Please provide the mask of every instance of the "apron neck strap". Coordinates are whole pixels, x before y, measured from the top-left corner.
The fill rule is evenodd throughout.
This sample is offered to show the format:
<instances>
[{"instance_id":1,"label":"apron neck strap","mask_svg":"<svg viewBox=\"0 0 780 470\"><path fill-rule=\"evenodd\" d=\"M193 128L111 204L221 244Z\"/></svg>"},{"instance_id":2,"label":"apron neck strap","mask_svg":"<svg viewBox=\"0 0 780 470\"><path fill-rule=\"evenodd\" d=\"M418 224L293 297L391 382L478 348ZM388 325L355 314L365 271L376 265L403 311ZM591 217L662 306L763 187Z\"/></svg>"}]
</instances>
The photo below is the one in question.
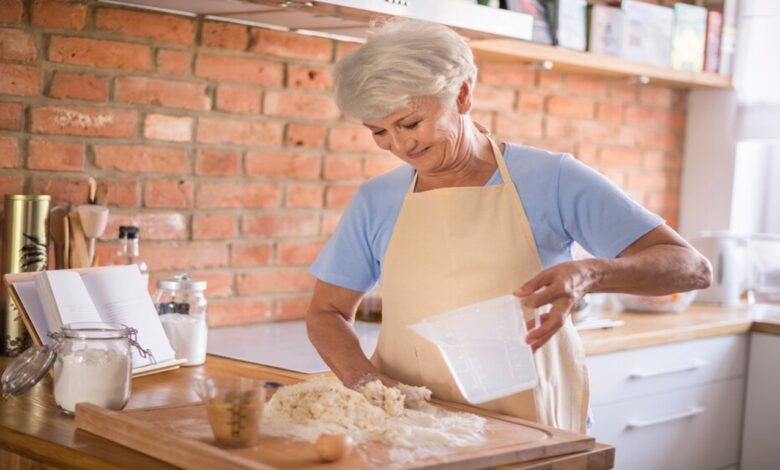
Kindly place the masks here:
<instances>
[{"instance_id":1,"label":"apron neck strap","mask_svg":"<svg viewBox=\"0 0 780 470\"><path fill-rule=\"evenodd\" d=\"M490 136L490 131L485 127L477 122L472 122L478 130L484 135L485 135L490 143L502 180L502 184L506 184L512 182L502 154L498 145ZM408 192L413 193L415 190L418 178L418 172L415 171Z\"/></svg>"}]
</instances>

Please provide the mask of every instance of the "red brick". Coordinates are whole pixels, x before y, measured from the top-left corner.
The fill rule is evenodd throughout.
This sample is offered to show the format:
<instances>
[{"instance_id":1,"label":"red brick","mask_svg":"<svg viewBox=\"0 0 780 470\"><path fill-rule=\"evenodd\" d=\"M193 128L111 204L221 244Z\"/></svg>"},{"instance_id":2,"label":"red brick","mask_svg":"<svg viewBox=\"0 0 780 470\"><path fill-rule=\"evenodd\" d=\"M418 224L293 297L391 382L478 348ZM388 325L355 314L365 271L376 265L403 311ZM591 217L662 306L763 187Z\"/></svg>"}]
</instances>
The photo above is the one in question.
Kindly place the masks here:
<instances>
[{"instance_id":1,"label":"red brick","mask_svg":"<svg viewBox=\"0 0 780 470\"><path fill-rule=\"evenodd\" d=\"M0 136L0 168L14 168L18 166L19 162L19 146L16 138L8 136Z\"/></svg>"},{"instance_id":2,"label":"red brick","mask_svg":"<svg viewBox=\"0 0 780 470\"><path fill-rule=\"evenodd\" d=\"M267 91L264 100L263 109L264 113L275 116L292 117L302 117L310 119L337 119L340 115L340 111L330 96L320 95L304 94L291 91Z\"/></svg>"},{"instance_id":3,"label":"red brick","mask_svg":"<svg viewBox=\"0 0 780 470\"><path fill-rule=\"evenodd\" d=\"M120 207L136 207L140 206L140 186L139 182L136 178L131 179L101 178L101 181L105 182L108 188L106 200L108 205L114 205Z\"/></svg>"},{"instance_id":4,"label":"red brick","mask_svg":"<svg viewBox=\"0 0 780 470\"><path fill-rule=\"evenodd\" d=\"M109 217L109 222L103 238L108 239L113 239L117 238L119 225L134 225L140 227L140 236L143 247L142 253L148 262L151 254L147 252L147 240L181 240L187 237L187 223L186 216L179 212L143 212L137 213L119 212L112 212Z\"/></svg>"},{"instance_id":5,"label":"red brick","mask_svg":"<svg viewBox=\"0 0 780 470\"><path fill-rule=\"evenodd\" d=\"M287 125L286 140L286 145L292 147L303 147L320 148L324 146L327 128L323 126L297 123L291 123Z\"/></svg>"},{"instance_id":6,"label":"red brick","mask_svg":"<svg viewBox=\"0 0 780 470\"><path fill-rule=\"evenodd\" d=\"M79 3L68 0L34 0L32 4L31 19L33 25L49 28L66 29L78 30L83 29L86 23L88 6L84 4Z\"/></svg>"},{"instance_id":7,"label":"red brick","mask_svg":"<svg viewBox=\"0 0 780 470\"><path fill-rule=\"evenodd\" d=\"M614 122L621 122L623 117L623 106L618 103L612 103L602 102L597 104L596 116L599 120L603 121Z\"/></svg>"},{"instance_id":8,"label":"red brick","mask_svg":"<svg viewBox=\"0 0 780 470\"><path fill-rule=\"evenodd\" d=\"M225 266L227 259L227 246L220 242L190 242L186 243L179 242L175 243L145 243L142 249L151 270L186 270L212 268ZM140 235L143 237L143 230Z\"/></svg>"},{"instance_id":9,"label":"red brick","mask_svg":"<svg viewBox=\"0 0 780 470\"><path fill-rule=\"evenodd\" d=\"M193 216L192 226L193 240L224 240L233 238L237 235L238 227L237 217L232 214L197 214Z\"/></svg>"},{"instance_id":10,"label":"red brick","mask_svg":"<svg viewBox=\"0 0 780 470\"><path fill-rule=\"evenodd\" d=\"M287 87L294 88L327 91L331 90L333 85L331 72L326 69L319 67L299 65L297 64L287 64Z\"/></svg>"},{"instance_id":11,"label":"red brick","mask_svg":"<svg viewBox=\"0 0 780 470\"><path fill-rule=\"evenodd\" d=\"M274 321L286 321L299 320L305 317L311 299L310 295L302 298L284 299L280 299L276 301L274 311Z\"/></svg>"},{"instance_id":12,"label":"red brick","mask_svg":"<svg viewBox=\"0 0 780 470\"><path fill-rule=\"evenodd\" d=\"M271 208L279 206L281 193L279 186L271 184L259 183L200 183L196 190L196 207L201 208Z\"/></svg>"},{"instance_id":13,"label":"red brick","mask_svg":"<svg viewBox=\"0 0 780 470\"><path fill-rule=\"evenodd\" d=\"M206 84L156 79L144 77L126 76L116 78L115 100L119 102L141 104L197 110L205 110L210 108L211 101L206 92Z\"/></svg>"},{"instance_id":14,"label":"red brick","mask_svg":"<svg viewBox=\"0 0 780 470\"><path fill-rule=\"evenodd\" d=\"M261 54L275 55L280 57L325 62L329 62L332 57L333 48L331 40L289 32L284 32L258 28L251 28L250 33L249 51Z\"/></svg>"},{"instance_id":15,"label":"red brick","mask_svg":"<svg viewBox=\"0 0 780 470\"><path fill-rule=\"evenodd\" d=\"M351 180L360 179L362 176L361 160L355 157L333 156L327 156L325 160L324 171L324 178L328 180Z\"/></svg>"},{"instance_id":16,"label":"red brick","mask_svg":"<svg viewBox=\"0 0 780 470\"><path fill-rule=\"evenodd\" d=\"M545 95L541 93L537 93L532 91L527 91L523 90L518 93L519 95L517 101L516 110L522 112L527 112L538 113L543 112Z\"/></svg>"},{"instance_id":17,"label":"red brick","mask_svg":"<svg viewBox=\"0 0 780 470\"><path fill-rule=\"evenodd\" d=\"M35 139L29 140L28 168L38 170L82 171L84 167L85 155L85 145L81 142Z\"/></svg>"},{"instance_id":18,"label":"red brick","mask_svg":"<svg viewBox=\"0 0 780 470\"><path fill-rule=\"evenodd\" d=\"M329 143L330 150L337 151L354 152L375 153L380 151L369 130L363 127L335 127L330 130Z\"/></svg>"},{"instance_id":19,"label":"red brick","mask_svg":"<svg viewBox=\"0 0 780 470\"><path fill-rule=\"evenodd\" d=\"M341 60L343 57L352 52L361 46L361 43L347 42L336 42L336 55L334 60L337 61Z\"/></svg>"},{"instance_id":20,"label":"red brick","mask_svg":"<svg viewBox=\"0 0 780 470\"><path fill-rule=\"evenodd\" d=\"M224 85L217 87L216 109L227 112L238 113L259 114L262 95L261 91L257 89L247 87Z\"/></svg>"},{"instance_id":21,"label":"red brick","mask_svg":"<svg viewBox=\"0 0 780 470\"><path fill-rule=\"evenodd\" d=\"M346 208L357 190L359 186L328 186L326 194L326 208L333 209L342 209Z\"/></svg>"},{"instance_id":22,"label":"red brick","mask_svg":"<svg viewBox=\"0 0 780 470\"><path fill-rule=\"evenodd\" d=\"M623 81L611 81L609 92L609 97L613 100L625 103L634 103L637 99L637 85L635 84L626 83Z\"/></svg>"},{"instance_id":23,"label":"red brick","mask_svg":"<svg viewBox=\"0 0 780 470\"><path fill-rule=\"evenodd\" d=\"M542 136L543 126L543 120L541 115L533 115L513 113L500 113L497 115L496 128L496 134L511 138L538 138Z\"/></svg>"},{"instance_id":24,"label":"red brick","mask_svg":"<svg viewBox=\"0 0 780 470\"><path fill-rule=\"evenodd\" d=\"M624 167L641 167L641 155L636 149L628 147L614 147L610 146L601 148L598 160L600 164L609 166Z\"/></svg>"},{"instance_id":25,"label":"red brick","mask_svg":"<svg viewBox=\"0 0 780 470\"><path fill-rule=\"evenodd\" d=\"M203 143L257 146L281 146L283 127L281 123L262 120L245 120L210 118L203 117L198 120L197 141Z\"/></svg>"},{"instance_id":26,"label":"red brick","mask_svg":"<svg viewBox=\"0 0 780 470\"><path fill-rule=\"evenodd\" d=\"M310 265L317 257L322 249L324 242L320 241L301 241L292 240L279 242L277 246L277 264L284 265Z\"/></svg>"},{"instance_id":27,"label":"red brick","mask_svg":"<svg viewBox=\"0 0 780 470\"><path fill-rule=\"evenodd\" d=\"M0 94L6 94L24 96L36 95L40 93L41 83L41 70L36 67L12 64L0 64Z\"/></svg>"},{"instance_id":28,"label":"red brick","mask_svg":"<svg viewBox=\"0 0 780 470\"><path fill-rule=\"evenodd\" d=\"M650 85L639 86L639 102L646 105L668 107L672 106L675 100L675 94L672 88Z\"/></svg>"},{"instance_id":29,"label":"red brick","mask_svg":"<svg viewBox=\"0 0 780 470\"><path fill-rule=\"evenodd\" d=\"M233 295L233 280L234 276L231 271L196 271L191 273L193 279L205 281L207 282L207 295L209 299L217 297L229 297Z\"/></svg>"},{"instance_id":30,"label":"red brick","mask_svg":"<svg viewBox=\"0 0 780 470\"><path fill-rule=\"evenodd\" d=\"M0 129L17 131L22 129L23 117L23 103L17 102L0 102Z\"/></svg>"},{"instance_id":31,"label":"red brick","mask_svg":"<svg viewBox=\"0 0 780 470\"><path fill-rule=\"evenodd\" d=\"M17 175L0 175L0 195L4 196L8 194L18 194L22 193L24 182L24 177Z\"/></svg>"},{"instance_id":32,"label":"red brick","mask_svg":"<svg viewBox=\"0 0 780 470\"><path fill-rule=\"evenodd\" d=\"M489 85L519 87L530 87L534 86L535 78L536 74L534 70L526 66L520 64L516 64L493 62L480 63L478 76L480 82Z\"/></svg>"},{"instance_id":33,"label":"red brick","mask_svg":"<svg viewBox=\"0 0 780 470\"><path fill-rule=\"evenodd\" d=\"M636 128L632 126L621 126L618 128L617 135L613 139L614 142L621 145L634 145L636 138Z\"/></svg>"},{"instance_id":34,"label":"red brick","mask_svg":"<svg viewBox=\"0 0 780 470\"><path fill-rule=\"evenodd\" d=\"M364 162L363 173L363 178L370 178L390 171L402 165L402 161L394 156L390 155L381 156L366 158Z\"/></svg>"},{"instance_id":35,"label":"red brick","mask_svg":"<svg viewBox=\"0 0 780 470\"><path fill-rule=\"evenodd\" d=\"M320 235L324 236L328 236L332 235L337 227L341 217L342 211L338 211L336 212L330 212L323 215L322 225Z\"/></svg>"},{"instance_id":36,"label":"red brick","mask_svg":"<svg viewBox=\"0 0 780 470\"><path fill-rule=\"evenodd\" d=\"M25 62L34 60L37 54L37 50L32 35L28 32L23 30L6 28L0 28L0 59L5 60L23 61Z\"/></svg>"},{"instance_id":37,"label":"red brick","mask_svg":"<svg viewBox=\"0 0 780 470\"><path fill-rule=\"evenodd\" d=\"M649 129L651 130L639 131L635 131L636 143L643 147L673 150L679 148L681 141L675 133L664 130L659 130Z\"/></svg>"},{"instance_id":38,"label":"red brick","mask_svg":"<svg viewBox=\"0 0 780 470\"><path fill-rule=\"evenodd\" d=\"M63 204L72 204L76 205L86 203L87 199L88 184L86 176L71 177L55 176L34 175L32 181L32 186L34 194L49 194L52 198L52 205Z\"/></svg>"},{"instance_id":39,"label":"red brick","mask_svg":"<svg viewBox=\"0 0 780 470\"><path fill-rule=\"evenodd\" d=\"M550 116L544 116L544 136L549 139L568 139L571 135L569 124L569 120L567 119Z\"/></svg>"},{"instance_id":40,"label":"red brick","mask_svg":"<svg viewBox=\"0 0 780 470\"><path fill-rule=\"evenodd\" d=\"M608 82L606 79L597 77L578 74L571 74L566 76L564 85L567 92L579 96L584 96L597 98L601 98L607 96Z\"/></svg>"},{"instance_id":41,"label":"red brick","mask_svg":"<svg viewBox=\"0 0 780 470\"><path fill-rule=\"evenodd\" d=\"M577 159L588 165L593 165L597 162L598 148L599 148L596 144L588 143L578 143L576 147L576 151L573 153Z\"/></svg>"},{"instance_id":42,"label":"red brick","mask_svg":"<svg viewBox=\"0 0 780 470\"><path fill-rule=\"evenodd\" d=\"M96 28L126 35L179 44L188 45L193 43L195 38L195 23L192 19L179 16L169 15L156 12L146 12L131 10L108 8L100 8L96 13Z\"/></svg>"},{"instance_id":43,"label":"red brick","mask_svg":"<svg viewBox=\"0 0 780 470\"><path fill-rule=\"evenodd\" d=\"M538 84L538 88L542 90L557 91L561 90L564 85L564 76L561 72L550 70L540 70L539 73Z\"/></svg>"},{"instance_id":44,"label":"red brick","mask_svg":"<svg viewBox=\"0 0 780 470\"><path fill-rule=\"evenodd\" d=\"M150 71L150 48L144 45L113 41L75 37L53 36L50 42L48 56L50 61L62 63L95 67L141 71Z\"/></svg>"},{"instance_id":45,"label":"red brick","mask_svg":"<svg viewBox=\"0 0 780 470\"><path fill-rule=\"evenodd\" d=\"M204 21L202 28L202 33L201 46L208 48L219 48L243 51L247 48L249 37L248 28L242 25L225 22Z\"/></svg>"},{"instance_id":46,"label":"red brick","mask_svg":"<svg viewBox=\"0 0 780 470\"><path fill-rule=\"evenodd\" d=\"M666 211L671 211L676 212L679 208L680 200L678 194L665 192L651 192L646 195L644 202L645 207L653 212Z\"/></svg>"},{"instance_id":47,"label":"red brick","mask_svg":"<svg viewBox=\"0 0 780 470\"><path fill-rule=\"evenodd\" d=\"M245 169L248 176L256 176L277 177L295 179L307 179L309 180L318 179L320 175L321 157L313 154L299 153L253 152L248 152L245 157Z\"/></svg>"},{"instance_id":48,"label":"red brick","mask_svg":"<svg viewBox=\"0 0 780 470\"><path fill-rule=\"evenodd\" d=\"M52 79L49 95L55 98L68 98L95 101L106 101L108 97L108 82L106 78L101 77L88 73L77 73L56 71Z\"/></svg>"},{"instance_id":49,"label":"red brick","mask_svg":"<svg viewBox=\"0 0 780 470\"><path fill-rule=\"evenodd\" d=\"M246 295L273 294L281 292L297 292L308 291L313 288L315 280L306 270L295 269L273 270L245 273L241 273L236 276L236 291L238 295Z\"/></svg>"},{"instance_id":50,"label":"red brick","mask_svg":"<svg viewBox=\"0 0 780 470\"><path fill-rule=\"evenodd\" d=\"M627 174L626 188L634 190L665 190L667 183L666 178L663 173L653 172L638 172Z\"/></svg>"},{"instance_id":51,"label":"red brick","mask_svg":"<svg viewBox=\"0 0 780 470\"><path fill-rule=\"evenodd\" d=\"M231 267L256 267L269 265L271 261L272 249L272 244L267 242L251 243L244 242L240 243L234 243L231 248Z\"/></svg>"},{"instance_id":52,"label":"red brick","mask_svg":"<svg viewBox=\"0 0 780 470\"><path fill-rule=\"evenodd\" d=\"M643 167L647 169L654 170L664 170L667 166L667 152L660 150L650 150L643 152L642 159Z\"/></svg>"},{"instance_id":53,"label":"red brick","mask_svg":"<svg viewBox=\"0 0 780 470\"><path fill-rule=\"evenodd\" d=\"M220 82L234 82L273 86L281 86L283 79L283 65L260 59L216 55L212 54L198 54L195 66L195 74L199 77Z\"/></svg>"},{"instance_id":54,"label":"red brick","mask_svg":"<svg viewBox=\"0 0 780 470\"><path fill-rule=\"evenodd\" d=\"M0 23L18 23L22 21L24 10L23 0L0 0Z\"/></svg>"},{"instance_id":55,"label":"red brick","mask_svg":"<svg viewBox=\"0 0 780 470\"><path fill-rule=\"evenodd\" d=\"M144 136L149 139L179 142L186 142L191 140L193 125L193 117L183 117L158 114L147 114L144 126Z\"/></svg>"},{"instance_id":56,"label":"red brick","mask_svg":"<svg viewBox=\"0 0 780 470\"><path fill-rule=\"evenodd\" d=\"M246 236L298 236L317 235L319 230L319 216L315 214L285 213L266 213L257 215L245 215L242 222L242 233Z\"/></svg>"},{"instance_id":57,"label":"red brick","mask_svg":"<svg viewBox=\"0 0 780 470\"><path fill-rule=\"evenodd\" d=\"M663 126L670 129L683 129L685 125L685 116L684 112L678 111L671 111L666 109L646 106L628 106L626 109L625 117L627 124L650 125L654 125Z\"/></svg>"},{"instance_id":58,"label":"red brick","mask_svg":"<svg viewBox=\"0 0 780 470\"><path fill-rule=\"evenodd\" d=\"M116 137L132 137L135 133L136 111L101 108L67 106L44 106L31 109L31 127L33 132L45 134L61 134L85 136Z\"/></svg>"},{"instance_id":59,"label":"red brick","mask_svg":"<svg viewBox=\"0 0 780 470\"><path fill-rule=\"evenodd\" d=\"M620 168L609 168L600 170L598 171L615 184L621 188L625 187L626 173L624 169Z\"/></svg>"},{"instance_id":60,"label":"red brick","mask_svg":"<svg viewBox=\"0 0 780 470\"><path fill-rule=\"evenodd\" d=\"M183 148L143 146L139 145L115 145L102 144L93 146L95 157L95 166L99 169L126 172L187 174L189 166L186 152Z\"/></svg>"},{"instance_id":61,"label":"red brick","mask_svg":"<svg viewBox=\"0 0 780 470\"><path fill-rule=\"evenodd\" d=\"M195 172L198 175L211 176L235 176L241 174L241 156L239 152L229 150L215 149L200 149L198 153L196 161Z\"/></svg>"},{"instance_id":62,"label":"red brick","mask_svg":"<svg viewBox=\"0 0 780 470\"><path fill-rule=\"evenodd\" d=\"M567 96L554 95L547 98L546 109L549 114L560 116L580 118L592 118L594 115L594 103L592 100Z\"/></svg>"},{"instance_id":63,"label":"red brick","mask_svg":"<svg viewBox=\"0 0 780 470\"><path fill-rule=\"evenodd\" d=\"M193 186L192 182L181 180L173 180L147 179L144 188L144 206L150 208L174 208L176 209L192 207L193 197Z\"/></svg>"},{"instance_id":64,"label":"red brick","mask_svg":"<svg viewBox=\"0 0 780 470\"><path fill-rule=\"evenodd\" d=\"M209 325L213 327L237 325L241 325L250 323L267 322L273 318L272 313L267 302L262 300L248 299L233 299L229 300L210 302L209 307L209 315L208 319Z\"/></svg>"},{"instance_id":65,"label":"red brick","mask_svg":"<svg viewBox=\"0 0 780 470\"><path fill-rule=\"evenodd\" d=\"M476 87L473 95L474 107L478 109L489 110L512 110L515 99L515 91L510 89L501 89L482 87Z\"/></svg>"},{"instance_id":66,"label":"red brick","mask_svg":"<svg viewBox=\"0 0 780 470\"><path fill-rule=\"evenodd\" d=\"M571 138L584 142L598 143L609 142L614 142L614 137L617 132L617 127L610 123L604 123L597 121L590 121L574 120L569 123L569 131Z\"/></svg>"},{"instance_id":67,"label":"red brick","mask_svg":"<svg viewBox=\"0 0 780 470\"><path fill-rule=\"evenodd\" d=\"M192 61L193 54L189 51L184 51L168 49L160 49L157 51L156 62L156 70L160 73L165 75L178 76L187 75L190 69L190 65Z\"/></svg>"},{"instance_id":68,"label":"red brick","mask_svg":"<svg viewBox=\"0 0 780 470\"><path fill-rule=\"evenodd\" d=\"M301 185L291 184L287 186L285 202L285 207L290 208L321 208L323 205L323 196L324 190L322 186L314 185Z\"/></svg>"}]
</instances>

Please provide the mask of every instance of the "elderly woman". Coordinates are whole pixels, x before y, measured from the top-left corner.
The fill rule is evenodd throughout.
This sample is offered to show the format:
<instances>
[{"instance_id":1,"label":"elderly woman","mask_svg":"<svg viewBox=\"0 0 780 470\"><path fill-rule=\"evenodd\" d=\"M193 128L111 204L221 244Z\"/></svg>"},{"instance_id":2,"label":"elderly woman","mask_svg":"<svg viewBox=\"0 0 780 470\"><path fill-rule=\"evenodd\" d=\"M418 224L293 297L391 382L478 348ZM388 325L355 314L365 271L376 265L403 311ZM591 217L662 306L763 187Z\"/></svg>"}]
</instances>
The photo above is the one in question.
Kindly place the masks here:
<instances>
[{"instance_id":1,"label":"elderly woman","mask_svg":"<svg viewBox=\"0 0 780 470\"><path fill-rule=\"evenodd\" d=\"M469 46L458 34L443 25L407 20L388 23L336 66L334 80L336 103L345 114L359 119L373 136L378 147L398 157L405 165L362 184L335 232L311 268L318 279L306 318L309 337L327 364L347 386L355 386L369 378L378 378L391 385L401 382L429 387L440 399L463 401L438 350L406 327L434 314L514 292L528 309L549 306L538 327L531 329L525 339L534 351L540 384L533 390L483 404L483 408L578 432L584 432L588 406L588 382L582 346L570 319L570 311L588 292L617 292L656 295L707 287L711 277L709 263L657 216L642 208L604 178L568 155L511 143L496 143L470 116L477 72ZM381 279L383 318L376 354L369 360L362 352L352 324L361 297ZM599 258L572 261L572 248L575 241Z\"/></svg>"}]
</instances>

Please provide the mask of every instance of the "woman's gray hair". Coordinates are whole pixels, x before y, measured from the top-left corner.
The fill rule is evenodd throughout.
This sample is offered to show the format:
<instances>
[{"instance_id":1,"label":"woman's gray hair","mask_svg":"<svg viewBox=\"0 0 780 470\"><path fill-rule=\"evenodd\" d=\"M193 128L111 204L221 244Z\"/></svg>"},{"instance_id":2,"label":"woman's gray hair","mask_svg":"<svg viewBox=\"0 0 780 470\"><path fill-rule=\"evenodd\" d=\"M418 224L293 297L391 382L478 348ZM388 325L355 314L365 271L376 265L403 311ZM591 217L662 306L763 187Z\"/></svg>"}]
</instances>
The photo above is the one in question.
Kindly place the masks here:
<instances>
[{"instance_id":1,"label":"woman's gray hair","mask_svg":"<svg viewBox=\"0 0 780 470\"><path fill-rule=\"evenodd\" d=\"M364 121L382 118L408 106L411 98L421 96L435 96L444 104L454 101L463 83L468 81L473 88L477 73L471 50L465 40L453 30L443 25L419 20L396 19L387 22L375 29L365 44L343 58L336 66L334 72L335 101L344 114Z\"/></svg>"}]
</instances>

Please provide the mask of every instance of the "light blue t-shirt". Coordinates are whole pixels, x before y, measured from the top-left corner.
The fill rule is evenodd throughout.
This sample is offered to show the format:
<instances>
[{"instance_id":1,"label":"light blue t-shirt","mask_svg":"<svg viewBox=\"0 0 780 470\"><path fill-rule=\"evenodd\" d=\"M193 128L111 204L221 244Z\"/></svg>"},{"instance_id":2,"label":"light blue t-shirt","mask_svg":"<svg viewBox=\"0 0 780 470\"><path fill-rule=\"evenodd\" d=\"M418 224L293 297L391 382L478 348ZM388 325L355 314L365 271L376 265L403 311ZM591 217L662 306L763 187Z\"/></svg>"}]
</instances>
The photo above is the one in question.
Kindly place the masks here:
<instances>
[{"instance_id":1,"label":"light blue t-shirt","mask_svg":"<svg viewBox=\"0 0 780 470\"><path fill-rule=\"evenodd\" d=\"M537 249L544 268L572 259L573 243L578 243L590 253L598 257L613 258L639 238L665 221L640 206L606 178L567 154L550 152L527 146L506 144L504 156L510 176L518 191L535 239ZM413 177L413 167L406 165L366 181L358 190L343 215L335 232L311 267L311 274L325 282L361 292L369 291L380 278L385 254L405 196ZM486 185L498 184L502 180L497 169Z\"/></svg>"}]
</instances>

